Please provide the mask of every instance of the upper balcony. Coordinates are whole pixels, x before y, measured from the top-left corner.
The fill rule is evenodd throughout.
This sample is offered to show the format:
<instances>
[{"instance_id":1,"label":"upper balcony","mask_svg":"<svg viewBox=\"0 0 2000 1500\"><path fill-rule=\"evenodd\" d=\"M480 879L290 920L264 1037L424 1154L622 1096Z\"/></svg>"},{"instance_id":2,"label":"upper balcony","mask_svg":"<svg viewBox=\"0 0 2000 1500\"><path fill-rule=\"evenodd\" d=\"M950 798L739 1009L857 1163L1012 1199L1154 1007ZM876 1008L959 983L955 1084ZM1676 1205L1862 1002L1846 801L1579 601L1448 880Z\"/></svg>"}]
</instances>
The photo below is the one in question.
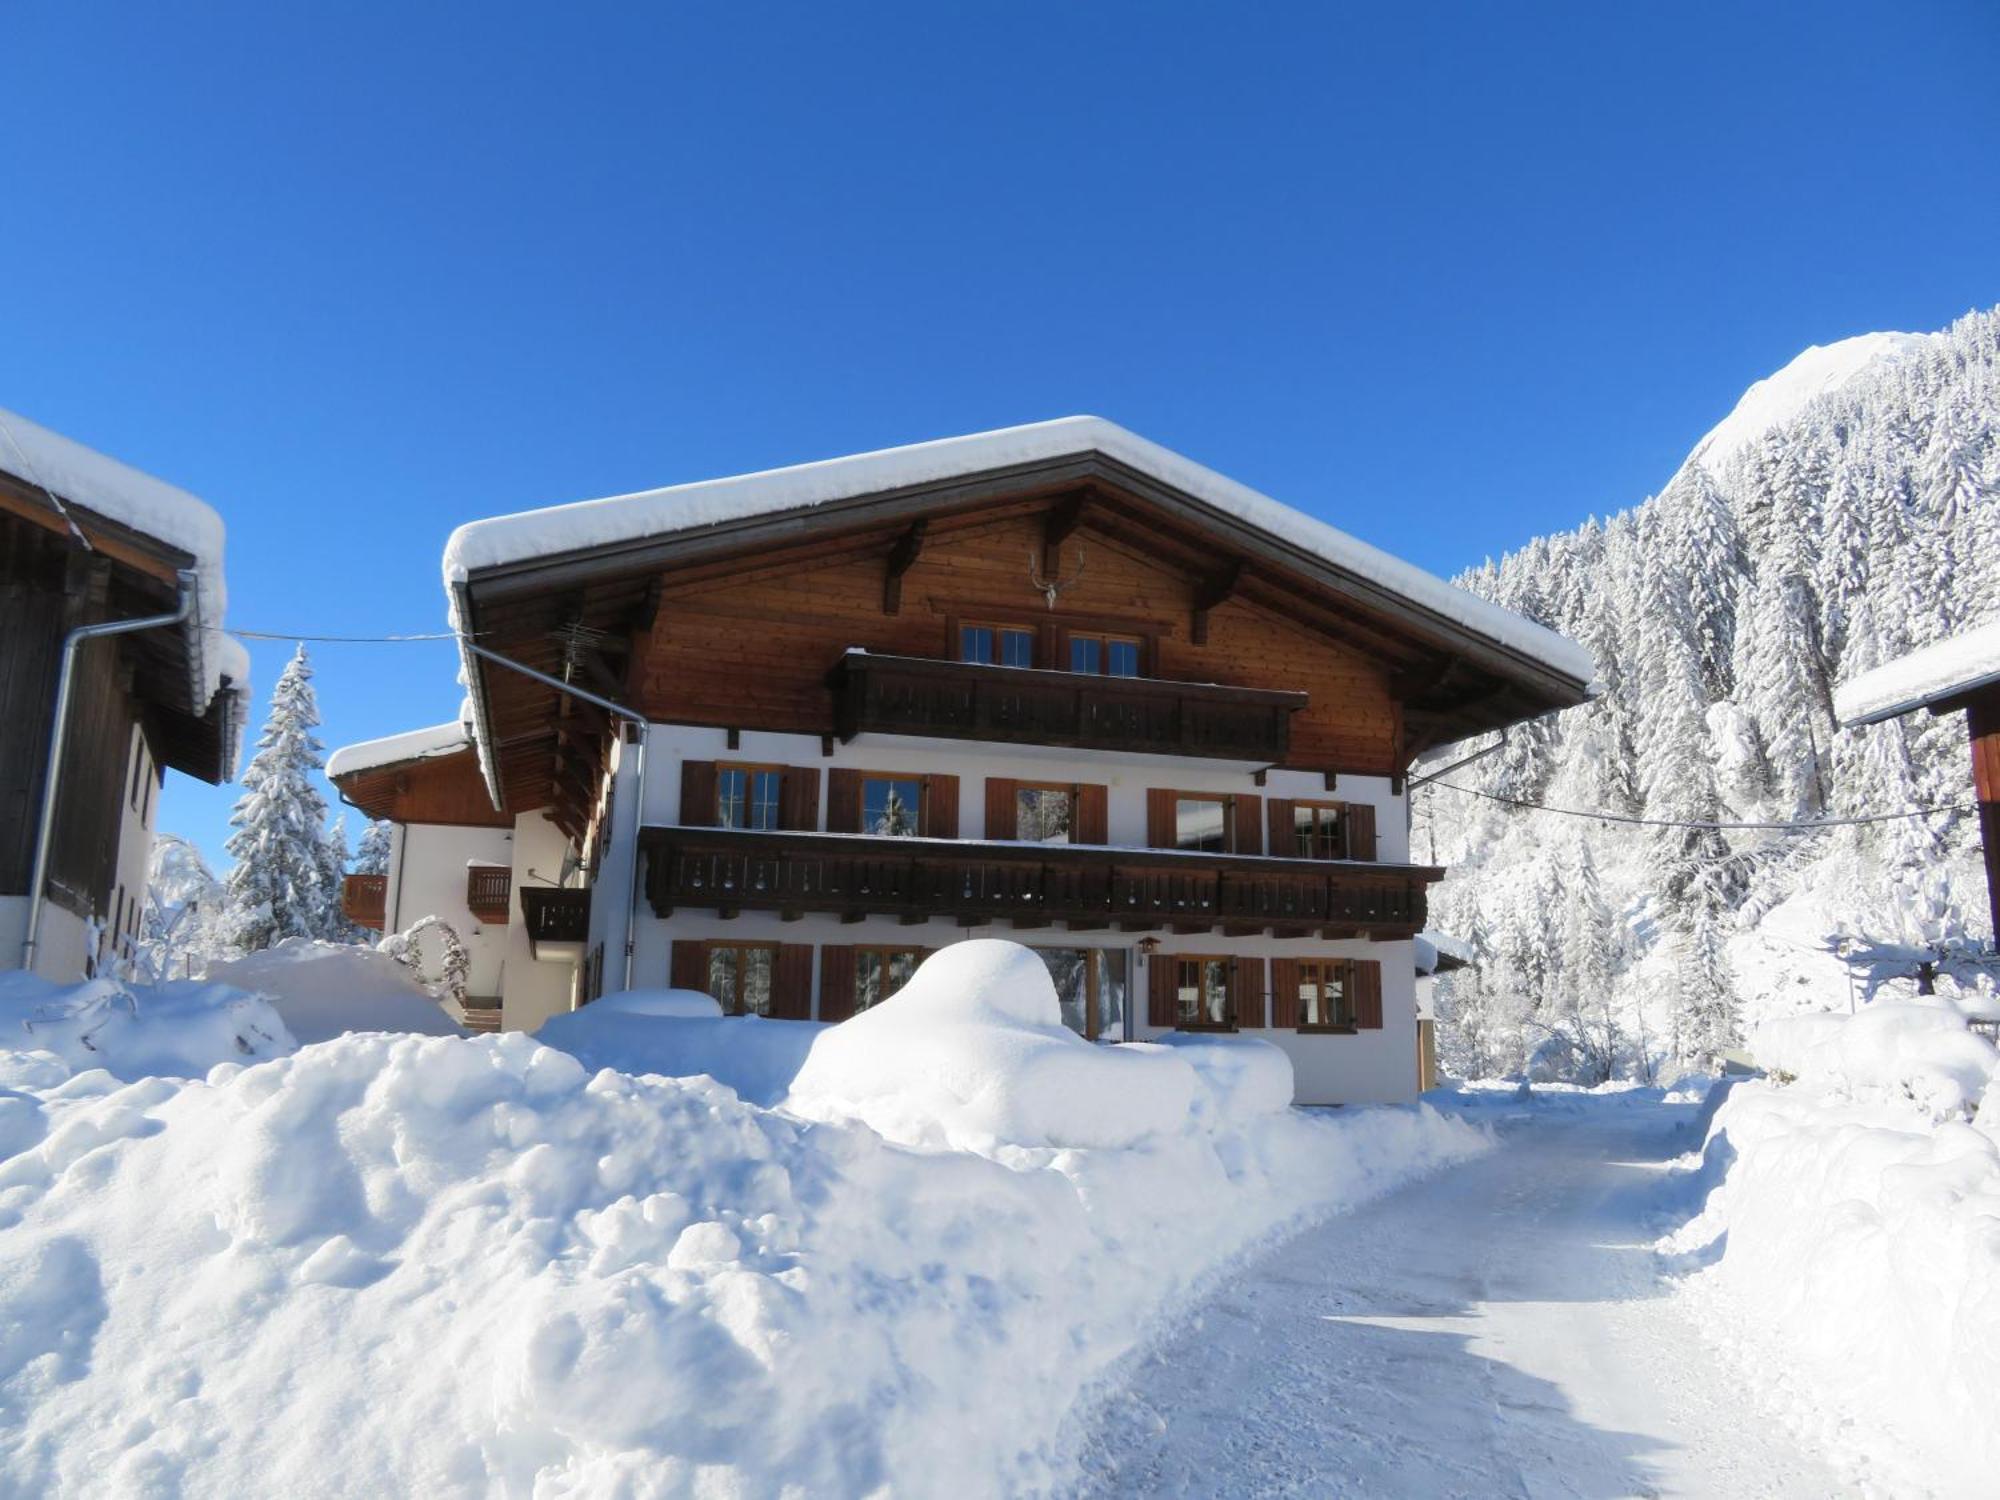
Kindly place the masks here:
<instances>
[{"instance_id":1,"label":"upper balcony","mask_svg":"<svg viewBox=\"0 0 2000 1500\"><path fill-rule=\"evenodd\" d=\"M525 884L519 893L532 958L553 961L575 960L581 956L588 937L591 892L586 888L568 888Z\"/></svg>"},{"instance_id":2,"label":"upper balcony","mask_svg":"<svg viewBox=\"0 0 2000 1500\"><path fill-rule=\"evenodd\" d=\"M735 912L832 913L851 919L883 914L914 921L938 917L972 927L1003 920L1025 929L1062 921L1070 927L1252 934L1395 937L1412 935L1424 925L1426 886L1444 872L1427 867L1108 847L650 826L641 831L647 898L662 919L679 907Z\"/></svg>"},{"instance_id":3,"label":"upper balcony","mask_svg":"<svg viewBox=\"0 0 2000 1500\"><path fill-rule=\"evenodd\" d=\"M384 928L387 876L373 874L349 874L343 877L340 900L343 914L357 926L378 931Z\"/></svg>"},{"instance_id":4,"label":"upper balcony","mask_svg":"<svg viewBox=\"0 0 2000 1500\"><path fill-rule=\"evenodd\" d=\"M1305 693L1142 678L1094 675L848 651L831 674L837 731L844 741L866 732L1272 763L1286 759L1292 714L1308 704Z\"/></svg>"},{"instance_id":5,"label":"upper balcony","mask_svg":"<svg viewBox=\"0 0 2000 1500\"><path fill-rule=\"evenodd\" d=\"M492 926L506 926L510 919L511 873L507 866L473 864L467 867L467 908L481 924Z\"/></svg>"}]
</instances>

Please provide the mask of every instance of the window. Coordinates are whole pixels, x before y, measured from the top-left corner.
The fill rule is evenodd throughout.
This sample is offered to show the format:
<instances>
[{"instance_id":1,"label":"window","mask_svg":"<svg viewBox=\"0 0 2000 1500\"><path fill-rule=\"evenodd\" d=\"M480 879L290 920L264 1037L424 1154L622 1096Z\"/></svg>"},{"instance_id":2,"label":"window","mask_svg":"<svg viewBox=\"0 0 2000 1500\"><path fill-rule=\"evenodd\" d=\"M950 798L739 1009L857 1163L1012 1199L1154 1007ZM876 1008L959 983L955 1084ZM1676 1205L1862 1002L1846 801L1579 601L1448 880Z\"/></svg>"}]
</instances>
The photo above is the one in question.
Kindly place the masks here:
<instances>
[{"instance_id":1,"label":"window","mask_svg":"<svg viewBox=\"0 0 2000 1500\"><path fill-rule=\"evenodd\" d=\"M999 624L964 624L959 629L958 652L961 661L1020 667L1033 667L1036 632L1028 627Z\"/></svg>"},{"instance_id":2,"label":"window","mask_svg":"<svg viewBox=\"0 0 2000 1500\"><path fill-rule=\"evenodd\" d=\"M1299 1029L1352 1029L1355 1021L1348 965L1345 960L1306 960L1298 962L1297 1022Z\"/></svg>"},{"instance_id":3,"label":"window","mask_svg":"<svg viewBox=\"0 0 2000 1500\"><path fill-rule=\"evenodd\" d=\"M1222 1028L1232 1024L1229 1000L1230 958L1223 957L1182 956L1169 960L1163 956L1155 962L1173 961L1176 965L1176 998L1178 1014L1177 1024L1181 1029Z\"/></svg>"},{"instance_id":4,"label":"window","mask_svg":"<svg viewBox=\"0 0 2000 1500\"><path fill-rule=\"evenodd\" d=\"M1064 1024L1088 1039L1120 1040L1124 1038L1127 1003L1127 954L1120 949L1035 949L1046 965L1058 995Z\"/></svg>"},{"instance_id":5,"label":"window","mask_svg":"<svg viewBox=\"0 0 2000 1500\"><path fill-rule=\"evenodd\" d=\"M706 954L708 990L728 1015L770 1015L776 952L776 945L709 943Z\"/></svg>"},{"instance_id":6,"label":"window","mask_svg":"<svg viewBox=\"0 0 2000 1500\"><path fill-rule=\"evenodd\" d=\"M1341 860L1348 858L1346 828L1342 804L1298 802L1293 805L1294 846L1289 852L1301 858Z\"/></svg>"},{"instance_id":7,"label":"window","mask_svg":"<svg viewBox=\"0 0 2000 1500\"><path fill-rule=\"evenodd\" d=\"M912 948L856 948L855 953L855 987L854 1010L864 1010L892 996L906 984L924 958L924 950Z\"/></svg>"},{"instance_id":8,"label":"window","mask_svg":"<svg viewBox=\"0 0 2000 1500\"><path fill-rule=\"evenodd\" d=\"M774 830L780 827L780 797L784 771L779 767L718 765L717 770L717 827L753 830Z\"/></svg>"},{"instance_id":9,"label":"window","mask_svg":"<svg viewBox=\"0 0 2000 1500\"><path fill-rule=\"evenodd\" d=\"M1068 638L1068 669L1072 672L1137 678L1141 673L1142 642L1139 637L1105 634L1072 632Z\"/></svg>"},{"instance_id":10,"label":"window","mask_svg":"<svg viewBox=\"0 0 2000 1500\"><path fill-rule=\"evenodd\" d=\"M1178 794L1175 801L1174 848L1222 853L1232 849L1232 798L1225 796L1205 796Z\"/></svg>"},{"instance_id":11,"label":"window","mask_svg":"<svg viewBox=\"0 0 2000 1500\"><path fill-rule=\"evenodd\" d=\"M870 777L862 779L862 831L876 836L917 837L922 827L924 782L920 777Z\"/></svg>"},{"instance_id":12,"label":"window","mask_svg":"<svg viewBox=\"0 0 2000 1500\"><path fill-rule=\"evenodd\" d=\"M1066 785L1040 785L1023 783L1016 786L1016 839L1030 843L1063 844L1074 842L1076 789Z\"/></svg>"}]
</instances>

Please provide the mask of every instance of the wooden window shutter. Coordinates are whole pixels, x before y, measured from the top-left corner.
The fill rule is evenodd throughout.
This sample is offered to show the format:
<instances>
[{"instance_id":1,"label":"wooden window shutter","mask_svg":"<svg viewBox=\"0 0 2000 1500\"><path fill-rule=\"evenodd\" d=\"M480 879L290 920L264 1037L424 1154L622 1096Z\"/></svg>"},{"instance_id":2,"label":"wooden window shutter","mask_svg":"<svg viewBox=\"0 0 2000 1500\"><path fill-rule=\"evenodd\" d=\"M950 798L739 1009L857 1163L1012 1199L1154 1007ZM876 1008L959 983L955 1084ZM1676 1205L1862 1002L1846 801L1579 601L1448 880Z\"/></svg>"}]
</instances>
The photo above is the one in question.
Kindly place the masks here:
<instances>
[{"instance_id":1,"label":"wooden window shutter","mask_svg":"<svg viewBox=\"0 0 2000 1500\"><path fill-rule=\"evenodd\" d=\"M708 980L705 944L701 941L676 939L671 944L670 983L673 988L705 992L708 988Z\"/></svg>"},{"instance_id":2,"label":"wooden window shutter","mask_svg":"<svg viewBox=\"0 0 2000 1500\"><path fill-rule=\"evenodd\" d=\"M1354 1017L1357 1029L1381 1029L1383 1025L1382 964L1375 960L1355 960L1350 965L1350 981L1352 985Z\"/></svg>"},{"instance_id":3,"label":"wooden window shutter","mask_svg":"<svg viewBox=\"0 0 2000 1500\"><path fill-rule=\"evenodd\" d=\"M714 762L688 760L682 763L680 823L684 826L709 827L717 823L717 768Z\"/></svg>"},{"instance_id":4,"label":"wooden window shutter","mask_svg":"<svg viewBox=\"0 0 2000 1500\"><path fill-rule=\"evenodd\" d=\"M813 947L809 944L782 944L778 947L773 972L770 1017L777 1019L809 1019L811 1012Z\"/></svg>"},{"instance_id":5,"label":"wooden window shutter","mask_svg":"<svg viewBox=\"0 0 2000 1500\"><path fill-rule=\"evenodd\" d=\"M1108 843L1108 788L1101 784L1082 784L1077 787L1075 820L1076 842L1088 845L1104 845Z\"/></svg>"},{"instance_id":6,"label":"wooden window shutter","mask_svg":"<svg viewBox=\"0 0 2000 1500\"><path fill-rule=\"evenodd\" d=\"M1018 822L1017 791L1019 782L1011 778L988 777L985 784L985 837L998 840L1011 840L1017 838Z\"/></svg>"},{"instance_id":7,"label":"wooden window shutter","mask_svg":"<svg viewBox=\"0 0 2000 1500\"><path fill-rule=\"evenodd\" d=\"M1296 857L1297 852L1294 822L1294 806L1293 799L1266 798L1268 830L1269 830L1267 851L1271 856Z\"/></svg>"},{"instance_id":8,"label":"wooden window shutter","mask_svg":"<svg viewBox=\"0 0 2000 1500\"><path fill-rule=\"evenodd\" d=\"M1270 1027L1277 1029L1296 1029L1299 1023L1298 1000L1301 974L1299 960L1274 957L1270 962L1272 993Z\"/></svg>"},{"instance_id":9,"label":"wooden window shutter","mask_svg":"<svg viewBox=\"0 0 2000 1500\"><path fill-rule=\"evenodd\" d=\"M788 766L783 769L780 793L780 827L787 830L800 831L817 831L819 824L819 799L820 773L817 767Z\"/></svg>"},{"instance_id":10,"label":"wooden window shutter","mask_svg":"<svg viewBox=\"0 0 2000 1500\"><path fill-rule=\"evenodd\" d=\"M1239 957L1232 960L1230 973L1231 1005L1235 1025L1240 1029L1260 1029L1264 1027L1264 995L1266 964L1262 957Z\"/></svg>"},{"instance_id":11,"label":"wooden window shutter","mask_svg":"<svg viewBox=\"0 0 2000 1500\"><path fill-rule=\"evenodd\" d=\"M1177 846L1176 812L1177 794L1173 789L1149 788L1147 792L1147 845L1154 848L1172 848Z\"/></svg>"},{"instance_id":12,"label":"wooden window shutter","mask_svg":"<svg viewBox=\"0 0 2000 1500\"><path fill-rule=\"evenodd\" d=\"M1263 799L1255 794L1238 794L1231 799L1233 825L1231 839L1232 853L1258 856L1264 852Z\"/></svg>"},{"instance_id":13,"label":"wooden window shutter","mask_svg":"<svg viewBox=\"0 0 2000 1500\"><path fill-rule=\"evenodd\" d=\"M1347 858L1354 860L1373 862L1376 857L1376 809L1370 804L1349 803L1344 806L1343 817Z\"/></svg>"},{"instance_id":14,"label":"wooden window shutter","mask_svg":"<svg viewBox=\"0 0 2000 1500\"><path fill-rule=\"evenodd\" d=\"M858 770L833 767L828 774L826 830L833 833L858 833L862 831L863 776Z\"/></svg>"},{"instance_id":15,"label":"wooden window shutter","mask_svg":"<svg viewBox=\"0 0 2000 1500\"><path fill-rule=\"evenodd\" d=\"M1147 958L1149 1004L1148 1021L1151 1026L1173 1029L1178 1023L1177 986L1178 960L1171 954L1155 953Z\"/></svg>"},{"instance_id":16,"label":"wooden window shutter","mask_svg":"<svg viewBox=\"0 0 2000 1500\"><path fill-rule=\"evenodd\" d=\"M845 1020L853 1014L856 983L856 966L855 949L848 945L823 945L820 950L820 974L819 1019L823 1022L833 1023Z\"/></svg>"},{"instance_id":17,"label":"wooden window shutter","mask_svg":"<svg viewBox=\"0 0 2000 1500\"><path fill-rule=\"evenodd\" d=\"M935 774L926 777L921 832L924 837L955 839L959 836L959 778L955 775Z\"/></svg>"}]
</instances>

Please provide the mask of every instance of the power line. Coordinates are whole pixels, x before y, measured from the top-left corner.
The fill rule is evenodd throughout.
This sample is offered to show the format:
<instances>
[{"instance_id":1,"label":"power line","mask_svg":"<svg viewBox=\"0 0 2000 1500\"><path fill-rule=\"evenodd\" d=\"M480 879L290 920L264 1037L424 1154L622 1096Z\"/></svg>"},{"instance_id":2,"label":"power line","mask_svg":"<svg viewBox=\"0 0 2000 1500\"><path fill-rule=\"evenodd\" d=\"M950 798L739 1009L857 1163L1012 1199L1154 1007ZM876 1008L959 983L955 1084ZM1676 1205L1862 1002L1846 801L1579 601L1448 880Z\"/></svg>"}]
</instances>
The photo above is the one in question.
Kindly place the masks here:
<instances>
[{"instance_id":1,"label":"power line","mask_svg":"<svg viewBox=\"0 0 2000 1500\"><path fill-rule=\"evenodd\" d=\"M1441 781L1430 781L1425 785L1436 786L1518 808L1599 821L1647 827L1710 830L1741 830L1809 832L1838 827L1878 823L1916 817L1976 811L1976 805L1966 804L1846 817L1774 822L1736 821L1691 821L1647 818L1607 812L1556 807Z\"/></svg>"},{"instance_id":2,"label":"power line","mask_svg":"<svg viewBox=\"0 0 2000 1500\"><path fill-rule=\"evenodd\" d=\"M398 643L455 640L460 637L454 632L416 633L370 636L360 635L332 635L285 631L269 631L237 628L227 627L229 634L248 639L276 641L299 641L319 643Z\"/></svg>"}]
</instances>

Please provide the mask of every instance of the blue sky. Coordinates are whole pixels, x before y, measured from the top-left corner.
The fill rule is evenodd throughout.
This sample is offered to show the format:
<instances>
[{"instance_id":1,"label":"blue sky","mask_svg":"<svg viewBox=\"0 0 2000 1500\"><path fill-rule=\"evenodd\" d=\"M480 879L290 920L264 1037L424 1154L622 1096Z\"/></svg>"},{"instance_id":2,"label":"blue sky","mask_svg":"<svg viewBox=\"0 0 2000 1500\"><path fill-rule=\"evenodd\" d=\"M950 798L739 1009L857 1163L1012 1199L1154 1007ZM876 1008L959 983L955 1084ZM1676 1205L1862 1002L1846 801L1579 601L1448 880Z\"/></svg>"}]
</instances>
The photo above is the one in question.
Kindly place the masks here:
<instances>
[{"instance_id":1,"label":"blue sky","mask_svg":"<svg viewBox=\"0 0 2000 1500\"><path fill-rule=\"evenodd\" d=\"M232 625L332 635L442 629L438 552L456 522L491 514L1082 411L1105 415L1444 574L1652 491L1745 386L1810 344L1878 328L1931 329L2000 295L2000 5L1248 5L122 6L14 0L0 103L0 402L204 495L227 517ZM448 718L458 702L446 645L315 646L329 745ZM218 856L235 790L173 779L161 819ZM290 648L256 645L260 700Z\"/></svg>"}]
</instances>

